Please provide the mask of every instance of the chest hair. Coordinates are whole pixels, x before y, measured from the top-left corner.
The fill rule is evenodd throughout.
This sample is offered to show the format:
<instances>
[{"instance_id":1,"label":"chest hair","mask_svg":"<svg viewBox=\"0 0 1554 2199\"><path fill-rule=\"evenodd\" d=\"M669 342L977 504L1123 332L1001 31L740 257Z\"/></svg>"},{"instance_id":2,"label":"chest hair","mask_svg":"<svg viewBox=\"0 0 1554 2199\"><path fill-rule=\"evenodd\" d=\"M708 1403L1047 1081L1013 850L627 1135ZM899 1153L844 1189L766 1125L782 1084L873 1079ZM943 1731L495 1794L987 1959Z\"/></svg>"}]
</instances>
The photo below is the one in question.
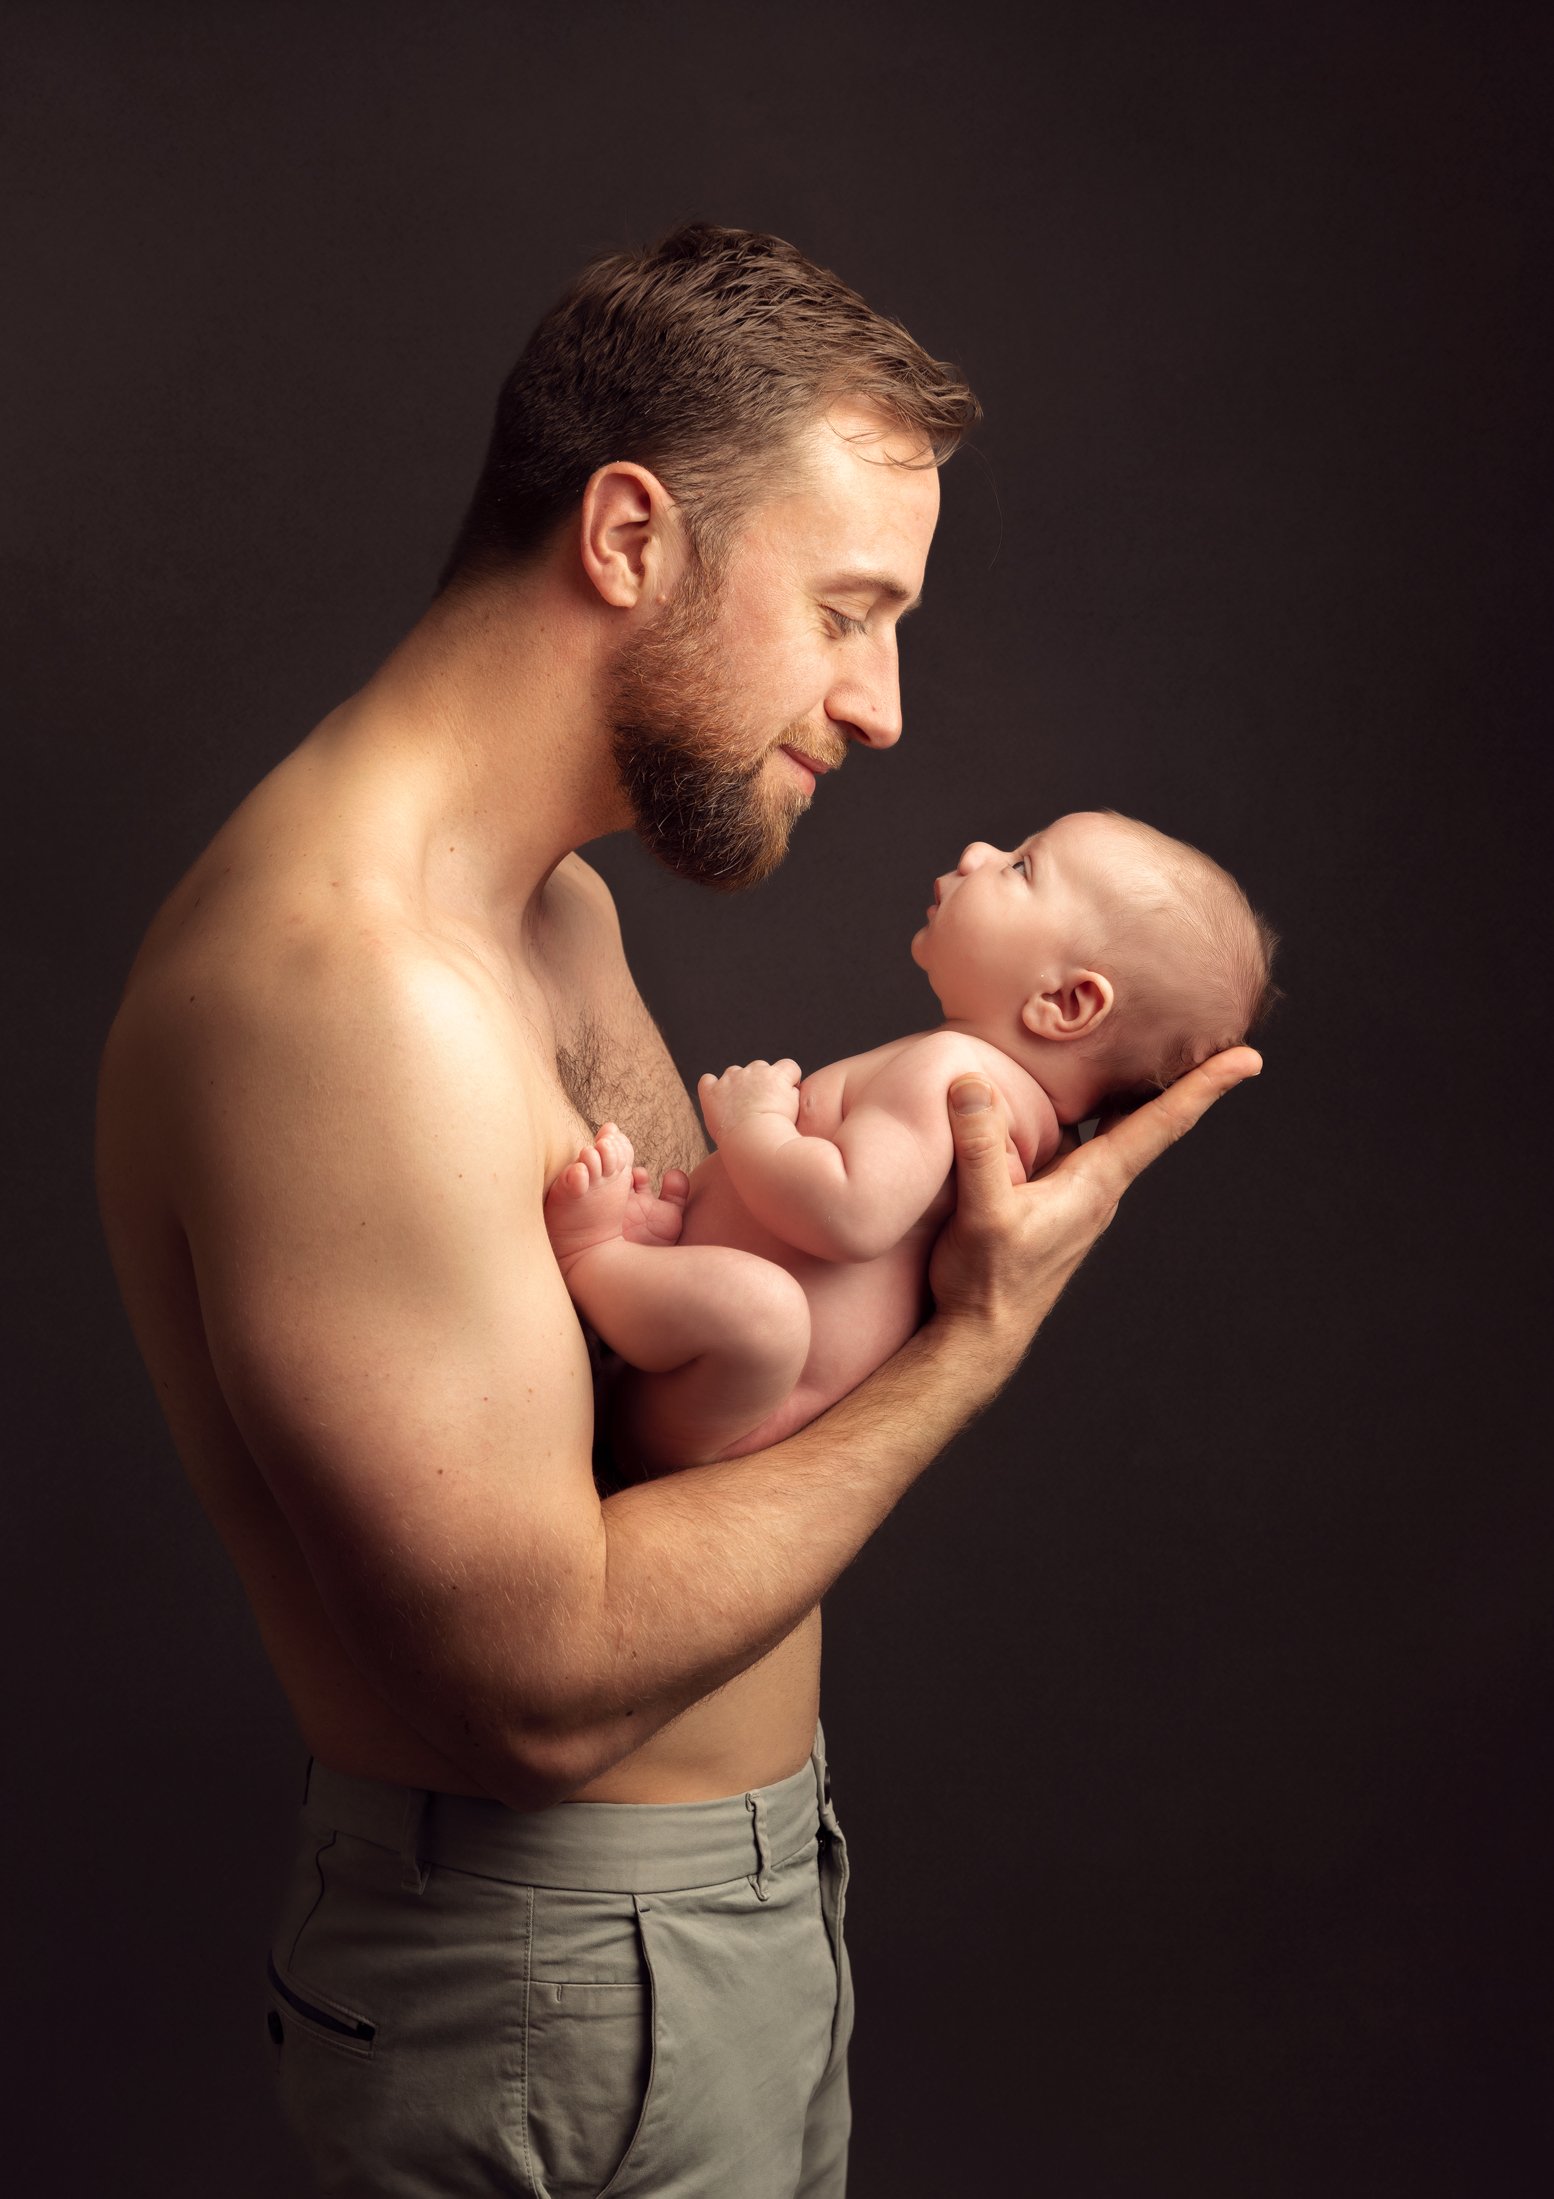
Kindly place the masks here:
<instances>
[{"instance_id":1,"label":"chest hair","mask_svg":"<svg viewBox=\"0 0 1554 2199\"><path fill-rule=\"evenodd\" d=\"M639 1009L626 1028L583 1012L556 1045L556 1071L562 1090L591 1135L603 1121L615 1121L631 1140L638 1161L657 1181L670 1166L692 1170L707 1150L698 1120L661 1036L645 1009Z\"/></svg>"}]
</instances>

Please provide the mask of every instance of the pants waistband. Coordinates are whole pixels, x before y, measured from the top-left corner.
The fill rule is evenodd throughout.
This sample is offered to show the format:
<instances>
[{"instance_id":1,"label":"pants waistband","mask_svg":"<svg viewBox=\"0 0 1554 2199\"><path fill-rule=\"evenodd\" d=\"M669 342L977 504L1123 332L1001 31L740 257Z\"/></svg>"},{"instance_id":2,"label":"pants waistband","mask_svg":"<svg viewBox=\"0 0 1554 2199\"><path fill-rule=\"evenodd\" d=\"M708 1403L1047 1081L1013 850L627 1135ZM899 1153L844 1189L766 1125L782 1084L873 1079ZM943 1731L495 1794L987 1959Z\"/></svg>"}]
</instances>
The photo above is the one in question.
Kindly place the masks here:
<instances>
[{"instance_id":1,"label":"pants waistband","mask_svg":"<svg viewBox=\"0 0 1554 2199\"><path fill-rule=\"evenodd\" d=\"M537 1812L517 1812L499 1802L359 1778L310 1762L303 1812L313 1829L346 1833L397 1853L413 1883L424 1883L426 1867L436 1864L518 1884L575 1890L667 1893L754 1875L763 1893L768 1871L814 1842L818 1831L836 1835L822 1736L818 1728L810 1763L780 1782L724 1798L681 1804L565 1803Z\"/></svg>"}]
</instances>

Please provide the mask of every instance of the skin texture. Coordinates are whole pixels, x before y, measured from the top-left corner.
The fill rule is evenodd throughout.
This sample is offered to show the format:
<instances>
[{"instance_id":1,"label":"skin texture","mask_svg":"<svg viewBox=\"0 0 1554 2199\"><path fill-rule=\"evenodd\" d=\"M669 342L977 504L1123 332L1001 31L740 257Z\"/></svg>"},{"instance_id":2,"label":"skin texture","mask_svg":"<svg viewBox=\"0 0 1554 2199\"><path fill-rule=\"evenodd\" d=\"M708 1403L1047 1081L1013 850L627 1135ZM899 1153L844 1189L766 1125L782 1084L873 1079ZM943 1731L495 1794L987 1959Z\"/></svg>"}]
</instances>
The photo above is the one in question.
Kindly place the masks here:
<instances>
[{"instance_id":1,"label":"skin texture","mask_svg":"<svg viewBox=\"0 0 1554 2199\"><path fill-rule=\"evenodd\" d=\"M105 1228L131 1322L184 1464L235 1564L307 1747L338 1770L539 1806L573 1795L655 1802L735 1792L787 1775L807 1758L818 1692L818 1599L933 1455L1000 1387L1130 1179L1256 1059L1223 1058L1019 1191L1009 1181L1001 1109L956 1119L961 1200L932 1253L935 1317L874 1377L798 1436L741 1460L668 1474L600 1501L590 1470L593 1402L587 1348L543 1225L545 1191L604 1116L630 1123L652 1178L703 1158L699 1128L632 982L608 892L571 849L633 821L613 755L615 667L671 604L690 564L671 497L646 469L622 462L593 476L576 517L531 567L436 603L363 689L332 713L247 798L161 908L134 964L101 1068L97 1169ZM728 711L707 737L751 767L750 799L787 814L811 777L790 752L796 726L826 754L891 745L900 733L895 620L919 590L937 508L938 479L854 407L816 420L731 548L717 615Z\"/></svg>"}]
</instances>

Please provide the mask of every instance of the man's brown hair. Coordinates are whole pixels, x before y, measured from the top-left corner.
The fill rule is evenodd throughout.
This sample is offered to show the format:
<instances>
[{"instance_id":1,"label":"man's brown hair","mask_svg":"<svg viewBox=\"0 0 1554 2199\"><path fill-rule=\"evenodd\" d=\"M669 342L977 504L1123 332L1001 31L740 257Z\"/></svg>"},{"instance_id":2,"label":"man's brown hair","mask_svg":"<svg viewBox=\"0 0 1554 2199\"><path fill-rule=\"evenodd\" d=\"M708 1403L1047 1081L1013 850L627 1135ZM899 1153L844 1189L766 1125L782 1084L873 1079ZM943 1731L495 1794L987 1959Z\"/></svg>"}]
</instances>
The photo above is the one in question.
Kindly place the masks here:
<instances>
[{"instance_id":1,"label":"man's brown hair","mask_svg":"<svg viewBox=\"0 0 1554 2199\"><path fill-rule=\"evenodd\" d=\"M846 395L864 400L897 427L919 434L933 464L942 464L981 412L958 369L930 357L898 323L873 311L853 290L779 237L696 222L678 229L650 249L598 257L539 324L500 393L491 444L474 496L439 585L476 577L530 557L579 498L593 472L614 460L637 462L659 475L683 511L693 547L714 564L723 538L792 436L829 402Z\"/></svg>"}]
</instances>

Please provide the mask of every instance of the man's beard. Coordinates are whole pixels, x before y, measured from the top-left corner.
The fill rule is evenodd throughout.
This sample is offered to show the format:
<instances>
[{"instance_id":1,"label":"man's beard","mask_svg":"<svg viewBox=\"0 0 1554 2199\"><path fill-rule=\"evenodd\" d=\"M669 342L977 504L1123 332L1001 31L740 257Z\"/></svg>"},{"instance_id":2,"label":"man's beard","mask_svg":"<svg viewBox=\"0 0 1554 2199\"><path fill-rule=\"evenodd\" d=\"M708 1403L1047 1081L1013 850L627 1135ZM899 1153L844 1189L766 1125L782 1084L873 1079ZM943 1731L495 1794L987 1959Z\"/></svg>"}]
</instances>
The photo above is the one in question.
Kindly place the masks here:
<instances>
[{"instance_id":1,"label":"man's beard","mask_svg":"<svg viewBox=\"0 0 1554 2199\"><path fill-rule=\"evenodd\" d=\"M639 834L651 851L680 877L728 892L764 881L783 860L792 828L809 801L796 782L774 789L764 779L767 757L787 740L813 754L816 744L800 722L762 741L755 755L732 727L727 681L720 677L716 586L702 567L695 567L653 623L626 646L614 669L610 712L613 758Z\"/></svg>"}]
</instances>

